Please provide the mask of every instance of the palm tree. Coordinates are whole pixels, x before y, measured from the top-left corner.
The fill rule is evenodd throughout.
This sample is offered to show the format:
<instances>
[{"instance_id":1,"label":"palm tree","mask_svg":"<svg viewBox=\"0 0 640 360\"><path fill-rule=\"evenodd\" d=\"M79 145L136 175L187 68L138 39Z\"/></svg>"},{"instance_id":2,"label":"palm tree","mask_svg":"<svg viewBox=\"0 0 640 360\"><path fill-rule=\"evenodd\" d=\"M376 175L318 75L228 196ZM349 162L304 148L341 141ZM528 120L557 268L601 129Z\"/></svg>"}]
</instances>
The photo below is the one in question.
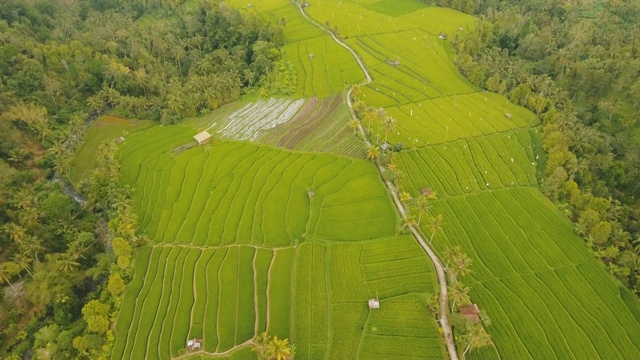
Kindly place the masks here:
<instances>
[{"instance_id":1,"label":"palm tree","mask_svg":"<svg viewBox=\"0 0 640 360\"><path fill-rule=\"evenodd\" d=\"M389 116L387 116L384 121L385 131L385 143L387 143L388 138L388 134L389 132L394 130L396 122L394 118Z\"/></svg>"},{"instance_id":2,"label":"palm tree","mask_svg":"<svg viewBox=\"0 0 640 360\"><path fill-rule=\"evenodd\" d=\"M460 252L454 257L449 270L452 277L457 282L457 275L465 275L471 272L470 266L472 261L466 253Z\"/></svg>"},{"instance_id":3,"label":"palm tree","mask_svg":"<svg viewBox=\"0 0 640 360\"><path fill-rule=\"evenodd\" d=\"M409 203L412 199L411 195L407 192L406 191L402 191L399 196L400 197L400 201L404 204L405 204Z\"/></svg>"},{"instance_id":4,"label":"palm tree","mask_svg":"<svg viewBox=\"0 0 640 360\"><path fill-rule=\"evenodd\" d=\"M22 253L33 257L37 263L38 261L39 263L38 254L44 252L44 247L41 240L34 236L27 236L20 245L20 249Z\"/></svg>"},{"instance_id":5,"label":"palm tree","mask_svg":"<svg viewBox=\"0 0 640 360\"><path fill-rule=\"evenodd\" d=\"M77 254L73 254L69 252L65 252L58 256L57 261L59 268L62 272L70 272L75 270L81 265L77 261L79 256Z\"/></svg>"},{"instance_id":6,"label":"palm tree","mask_svg":"<svg viewBox=\"0 0 640 360\"><path fill-rule=\"evenodd\" d=\"M13 260L18 266L20 270L20 271L25 270L26 270L29 275L33 278L33 275L30 271L31 264L34 260L24 254L18 254L14 256Z\"/></svg>"},{"instance_id":7,"label":"palm tree","mask_svg":"<svg viewBox=\"0 0 640 360\"><path fill-rule=\"evenodd\" d=\"M258 359L262 360L266 360L268 359L267 348L270 338L266 332L264 332L257 336L253 339L254 345L253 349L251 350L257 353Z\"/></svg>"},{"instance_id":8,"label":"palm tree","mask_svg":"<svg viewBox=\"0 0 640 360\"><path fill-rule=\"evenodd\" d=\"M462 336L462 340L468 343L462 355L463 359L468 351L480 348L491 344L492 342L491 337L480 323L471 327L467 333Z\"/></svg>"},{"instance_id":9,"label":"palm tree","mask_svg":"<svg viewBox=\"0 0 640 360\"><path fill-rule=\"evenodd\" d=\"M267 350L269 355L269 360L287 360L292 359L294 354L294 350L289 344L289 339L284 339L280 340L277 336L273 336L275 337L269 342L267 346Z\"/></svg>"},{"instance_id":10,"label":"palm tree","mask_svg":"<svg viewBox=\"0 0 640 360\"><path fill-rule=\"evenodd\" d=\"M407 229L415 225L416 225L416 221L414 217L412 215L408 215L402 219L402 230Z\"/></svg>"},{"instance_id":11,"label":"palm tree","mask_svg":"<svg viewBox=\"0 0 640 360\"><path fill-rule=\"evenodd\" d=\"M23 188L15 194L12 200L13 205L20 209L26 209L32 206L35 201L35 197L33 194L33 189Z\"/></svg>"},{"instance_id":12,"label":"palm tree","mask_svg":"<svg viewBox=\"0 0 640 360\"><path fill-rule=\"evenodd\" d=\"M435 216L431 217L430 222L429 220L428 228L431 233L430 240L430 244L431 244L437 232L439 232L443 230L442 226L443 224L443 217L440 213Z\"/></svg>"},{"instance_id":13,"label":"palm tree","mask_svg":"<svg viewBox=\"0 0 640 360\"><path fill-rule=\"evenodd\" d=\"M369 144L366 150L366 157L369 159L375 160L378 159L380 155L380 151L378 147L372 144Z\"/></svg>"},{"instance_id":14,"label":"palm tree","mask_svg":"<svg viewBox=\"0 0 640 360\"><path fill-rule=\"evenodd\" d=\"M360 85L358 84L356 84L352 86L351 94L354 101L358 98L359 98L362 93L362 89Z\"/></svg>"},{"instance_id":15,"label":"palm tree","mask_svg":"<svg viewBox=\"0 0 640 360\"><path fill-rule=\"evenodd\" d=\"M417 225L420 226L420 224L422 216L427 214L430 207L429 206L427 197L426 197L422 194L421 194L416 197L414 202L414 206L418 213L418 218Z\"/></svg>"},{"instance_id":16,"label":"palm tree","mask_svg":"<svg viewBox=\"0 0 640 360\"><path fill-rule=\"evenodd\" d=\"M469 294L470 290L469 287L463 285L462 283L457 282L448 287L449 291L449 297L452 301L451 312L453 312L456 307L456 303L458 304L458 308L461 304L463 306L469 304L471 301Z\"/></svg>"},{"instance_id":17,"label":"palm tree","mask_svg":"<svg viewBox=\"0 0 640 360\"><path fill-rule=\"evenodd\" d=\"M21 244L26 235L26 231L24 228L17 224L13 223L8 223L2 226L3 231L7 233L12 241L13 241L18 244Z\"/></svg>"},{"instance_id":18,"label":"palm tree","mask_svg":"<svg viewBox=\"0 0 640 360\"><path fill-rule=\"evenodd\" d=\"M5 262L0 265L0 281L3 283L7 283L16 293L17 290L10 281L19 271L19 266L13 262Z\"/></svg>"},{"instance_id":19,"label":"palm tree","mask_svg":"<svg viewBox=\"0 0 640 360\"><path fill-rule=\"evenodd\" d=\"M359 122L357 120L353 119L349 121L348 125L354 132L354 134L357 130L359 125Z\"/></svg>"}]
</instances>

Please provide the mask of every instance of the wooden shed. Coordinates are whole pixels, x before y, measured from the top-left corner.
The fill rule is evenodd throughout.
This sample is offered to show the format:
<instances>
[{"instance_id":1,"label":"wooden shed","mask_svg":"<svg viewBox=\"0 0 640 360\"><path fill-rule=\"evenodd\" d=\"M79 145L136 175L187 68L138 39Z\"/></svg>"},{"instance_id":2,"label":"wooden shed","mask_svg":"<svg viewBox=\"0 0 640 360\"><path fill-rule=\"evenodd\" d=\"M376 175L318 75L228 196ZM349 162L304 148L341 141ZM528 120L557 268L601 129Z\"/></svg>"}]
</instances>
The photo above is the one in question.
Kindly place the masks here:
<instances>
[{"instance_id":1,"label":"wooden shed","mask_svg":"<svg viewBox=\"0 0 640 360\"><path fill-rule=\"evenodd\" d=\"M206 130L204 131L203 131L194 136L194 139L201 145L205 144L209 142L211 138L211 134L209 134Z\"/></svg>"},{"instance_id":2,"label":"wooden shed","mask_svg":"<svg viewBox=\"0 0 640 360\"><path fill-rule=\"evenodd\" d=\"M479 316L480 312L478 307L475 303L470 305L459 309L460 314L467 318L470 322L475 324L480 322L480 318Z\"/></svg>"}]
</instances>

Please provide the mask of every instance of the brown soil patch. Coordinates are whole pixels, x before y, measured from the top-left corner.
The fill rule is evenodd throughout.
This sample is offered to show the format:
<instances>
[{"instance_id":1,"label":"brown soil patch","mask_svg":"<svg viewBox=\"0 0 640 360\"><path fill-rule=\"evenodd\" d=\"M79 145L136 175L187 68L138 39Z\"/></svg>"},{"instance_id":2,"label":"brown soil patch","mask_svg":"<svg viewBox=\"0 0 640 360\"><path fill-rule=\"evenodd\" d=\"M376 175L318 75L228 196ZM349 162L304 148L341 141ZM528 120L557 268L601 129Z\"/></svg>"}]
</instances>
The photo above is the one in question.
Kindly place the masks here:
<instances>
[{"instance_id":1,"label":"brown soil patch","mask_svg":"<svg viewBox=\"0 0 640 360\"><path fill-rule=\"evenodd\" d=\"M279 139L277 145L283 147L290 149L295 149L300 143L321 126L326 118L327 118L336 111L342 100L341 95L336 95L330 98L323 99L318 109L312 114L307 113L305 114L299 113L300 117L296 116L295 122L291 122L292 128L283 136Z\"/></svg>"}]
</instances>

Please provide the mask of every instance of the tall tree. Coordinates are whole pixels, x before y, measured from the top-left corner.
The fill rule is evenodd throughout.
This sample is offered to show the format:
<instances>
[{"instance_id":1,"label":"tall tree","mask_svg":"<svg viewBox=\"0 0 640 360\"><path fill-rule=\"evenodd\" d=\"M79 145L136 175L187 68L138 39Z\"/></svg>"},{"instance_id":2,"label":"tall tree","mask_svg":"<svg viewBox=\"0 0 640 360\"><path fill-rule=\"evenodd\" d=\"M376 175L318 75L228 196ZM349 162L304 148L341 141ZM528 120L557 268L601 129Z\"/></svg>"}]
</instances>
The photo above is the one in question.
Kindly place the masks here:
<instances>
[{"instance_id":1,"label":"tall tree","mask_svg":"<svg viewBox=\"0 0 640 360\"><path fill-rule=\"evenodd\" d=\"M476 349L492 344L491 336L487 333L482 324L471 325L466 334L462 335L461 340L467 343L466 347L462 354L463 359L467 352Z\"/></svg>"}]
</instances>

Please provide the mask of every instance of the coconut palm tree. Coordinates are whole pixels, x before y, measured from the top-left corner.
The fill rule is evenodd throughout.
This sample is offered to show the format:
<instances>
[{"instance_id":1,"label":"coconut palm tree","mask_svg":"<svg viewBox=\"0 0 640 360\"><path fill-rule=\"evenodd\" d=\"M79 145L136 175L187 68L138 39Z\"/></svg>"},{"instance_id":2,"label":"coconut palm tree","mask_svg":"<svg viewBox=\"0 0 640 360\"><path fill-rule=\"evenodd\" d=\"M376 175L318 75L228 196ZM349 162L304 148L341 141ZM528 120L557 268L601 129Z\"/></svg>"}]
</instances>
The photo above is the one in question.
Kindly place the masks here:
<instances>
[{"instance_id":1,"label":"coconut palm tree","mask_svg":"<svg viewBox=\"0 0 640 360\"><path fill-rule=\"evenodd\" d=\"M294 353L294 349L290 345L288 339L279 339L275 335L272 340L267 344L267 350L269 355L269 360L287 360L292 359Z\"/></svg>"},{"instance_id":2,"label":"coconut palm tree","mask_svg":"<svg viewBox=\"0 0 640 360\"><path fill-rule=\"evenodd\" d=\"M10 281L19 271L19 267L16 263L12 262L5 262L0 265L0 282L7 283L16 293L17 290Z\"/></svg>"},{"instance_id":3,"label":"coconut palm tree","mask_svg":"<svg viewBox=\"0 0 640 360\"><path fill-rule=\"evenodd\" d=\"M26 270L29 275L33 278L33 274L30 271L31 264L34 260L24 254L16 254L13 259L13 263L14 261L18 266L20 270L20 271L25 270Z\"/></svg>"},{"instance_id":4,"label":"coconut palm tree","mask_svg":"<svg viewBox=\"0 0 640 360\"><path fill-rule=\"evenodd\" d=\"M360 85L358 84L356 84L352 86L351 94L354 101L362 95L362 89Z\"/></svg>"},{"instance_id":5,"label":"coconut palm tree","mask_svg":"<svg viewBox=\"0 0 640 360\"><path fill-rule=\"evenodd\" d=\"M406 191L402 191L399 196L400 197L400 201L404 204L405 204L409 203L412 199L411 195L407 192Z\"/></svg>"},{"instance_id":6,"label":"coconut palm tree","mask_svg":"<svg viewBox=\"0 0 640 360\"><path fill-rule=\"evenodd\" d=\"M466 275L471 273L470 264L471 266L472 261L466 253L460 252L451 260L453 260L450 265L449 271L454 281L457 281L457 275Z\"/></svg>"},{"instance_id":7,"label":"coconut palm tree","mask_svg":"<svg viewBox=\"0 0 640 360\"><path fill-rule=\"evenodd\" d=\"M387 116L384 121L385 133L385 143L387 143L388 137L389 132L394 130L395 128L396 122L394 118L389 116Z\"/></svg>"},{"instance_id":8,"label":"coconut palm tree","mask_svg":"<svg viewBox=\"0 0 640 360\"><path fill-rule=\"evenodd\" d=\"M366 152L366 157L369 159L375 160L379 158L380 154L380 151L378 147L372 144L371 144L367 147Z\"/></svg>"},{"instance_id":9,"label":"coconut palm tree","mask_svg":"<svg viewBox=\"0 0 640 360\"><path fill-rule=\"evenodd\" d=\"M415 219L412 215L408 215L402 219L402 230L407 229L411 227L416 225L416 221Z\"/></svg>"},{"instance_id":10,"label":"coconut palm tree","mask_svg":"<svg viewBox=\"0 0 640 360\"><path fill-rule=\"evenodd\" d=\"M492 344L491 336L489 335L481 324L477 324L470 327L468 332L461 337L464 342L468 342L468 344L463 352L462 357L464 358L467 352L476 349Z\"/></svg>"},{"instance_id":11,"label":"coconut palm tree","mask_svg":"<svg viewBox=\"0 0 640 360\"><path fill-rule=\"evenodd\" d=\"M449 293L449 298L452 302L451 311L452 313L456 307L456 302L458 306L463 306L469 304L471 301L469 294L470 290L469 287L463 285L462 283L456 282L452 286L448 286Z\"/></svg>"},{"instance_id":12,"label":"coconut palm tree","mask_svg":"<svg viewBox=\"0 0 640 360\"><path fill-rule=\"evenodd\" d=\"M442 226L444 222L443 217L440 213L436 215L431 217L430 222L429 220L428 228L431 233L430 240L430 244L431 244L436 234L437 233L443 230Z\"/></svg>"},{"instance_id":13,"label":"coconut palm tree","mask_svg":"<svg viewBox=\"0 0 640 360\"><path fill-rule=\"evenodd\" d=\"M70 272L75 270L81 265L77 261L79 257L77 254L73 254L69 252L66 252L58 255L57 262L59 269L63 272Z\"/></svg>"},{"instance_id":14,"label":"coconut palm tree","mask_svg":"<svg viewBox=\"0 0 640 360\"><path fill-rule=\"evenodd\" d=\"M349 121L348 125L356 134L359 125L359 121L357 120L353 119Z\"/></svg>"},{"instance_id":15,"label":"coconut palm tree","mask_svg":"<svg viewBox=\"0 0 640 360\"><path fill-rule=\"evenodd\" d=\"M20 249L22 253L29 256L33 256L34 260L39 263L38 254L44 252L44 246L42 245L42 241L35 236L27 236L20 245Z\"/></svg>"},{"instance_id":16,"label":"coconut palm tree","mask_svg":"<svg viewBox=\"0 0 640 360\"><path fill-rule=\"evenodd\" d=\"M429 209L428 198L426 197L422 194L421 194L416 197L414 202L414 206L418 214L418 218L417 225L420 226L420 224L422 216L427 214Z\"/></svg>"},{"instance_id":17,"label":"coconut palm tree","mask_svg":"<svg viewBox=\"0 0 640 360\"><path fill-rule=\"evenodd\" d=\"M19 245L26 236L26 229L21 226L17 224L13 223L8 223L2 226L2 228L5 233L7 233L10 239Z\"/></svg>"}]
</instances>

